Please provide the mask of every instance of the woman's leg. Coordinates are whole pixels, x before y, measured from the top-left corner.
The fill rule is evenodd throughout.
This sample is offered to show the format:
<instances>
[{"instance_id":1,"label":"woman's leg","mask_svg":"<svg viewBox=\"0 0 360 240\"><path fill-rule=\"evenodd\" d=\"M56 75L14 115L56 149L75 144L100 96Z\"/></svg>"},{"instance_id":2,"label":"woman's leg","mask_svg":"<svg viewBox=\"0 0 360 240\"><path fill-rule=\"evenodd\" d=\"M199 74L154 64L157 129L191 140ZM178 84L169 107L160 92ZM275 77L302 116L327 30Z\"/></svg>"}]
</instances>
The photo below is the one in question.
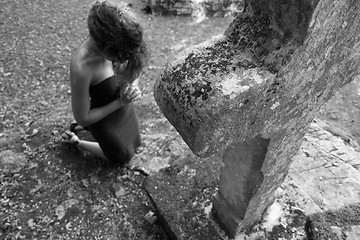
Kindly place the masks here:
<instances>
[{"instance_id":1,"label":"woman's leg","mask_svg":"<svg viewBox=\"0 0 360 240\"><path fill-rule=\"evenodd\" d=\"M65 131L63 135L62 134L63 139L72 144L80 148L81 149L91 153L97 157L107 160L108 160L106 156L104 154L101 148L97 142L90 141L84 140L80 140L80 138L73 132Z\"/></svg>"},{"instance_id":2,"label":"woman's leg","mask_svg":"<svg viewBox=\"0 0 360 240\"><path fill-rule=\"evenodd\" d=\"M81 149L87 151L93 154L97 157L107 160L108 160L104 154L102 150L97 142L88 141L84 140L79 140L79 143L76 145Z\"/></svg>"}]
</instances>

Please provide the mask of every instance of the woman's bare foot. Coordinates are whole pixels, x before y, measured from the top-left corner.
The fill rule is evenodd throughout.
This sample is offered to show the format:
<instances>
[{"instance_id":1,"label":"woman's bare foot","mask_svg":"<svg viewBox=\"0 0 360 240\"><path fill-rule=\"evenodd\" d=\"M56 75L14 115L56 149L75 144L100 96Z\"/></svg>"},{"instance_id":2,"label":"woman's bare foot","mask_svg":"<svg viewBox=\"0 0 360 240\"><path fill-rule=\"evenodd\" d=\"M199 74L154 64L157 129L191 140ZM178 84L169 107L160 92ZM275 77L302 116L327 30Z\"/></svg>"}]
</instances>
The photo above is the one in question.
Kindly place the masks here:
<instances>
[{"instance_id":1,"label":"woman's bare foot","mask_svg":"<svg viewBox=\"0 0 360 240\"><path fill-rule=\"evenodd\" d=\"M73 132L69 131L64 131L63 135L62 133L62 138L64 142L72 144L76 146L78 146L80 142L80 140L78 136Z\"/></svg>"}]
</instances>

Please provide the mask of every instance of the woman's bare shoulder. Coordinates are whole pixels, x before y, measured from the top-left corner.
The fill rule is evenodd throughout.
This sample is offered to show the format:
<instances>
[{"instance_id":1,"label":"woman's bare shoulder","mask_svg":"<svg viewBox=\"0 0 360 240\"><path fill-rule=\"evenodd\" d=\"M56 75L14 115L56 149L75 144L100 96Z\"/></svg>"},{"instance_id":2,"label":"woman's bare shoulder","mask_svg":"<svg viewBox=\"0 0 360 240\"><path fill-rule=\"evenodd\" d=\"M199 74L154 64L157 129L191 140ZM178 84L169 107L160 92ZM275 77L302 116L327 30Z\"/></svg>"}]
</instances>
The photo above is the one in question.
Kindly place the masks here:
<instances>
[{"instance_id":1,"label":"woman's bare shoulder","mask_svg":"<svg viewBox=\"0 0 360 240\"><path fill-rule=\"evenodd\" d=\"M71 58L70 67L70 78L71 82L79 82L83 83L85 80L88 84L92 84L100 81L114 74L111 62L102 57L101 53L94 51L94 50L89 43L89 41L85 41L73 54Z\"/></svg>"},{"instance_id":2,"label":"woman's bare shoulder","mask_svg":"<svg viewBox=\"0 0 360 240\"><path fill-rule=\"evenodd\" d=\"M86 48L80 46L73 54L71 58L70 65L70 70L73 71L77 71L75 72L81 71L85 68L88 68L90 63L89 54Z\"/></svg>"},{"instance_id":3,"label":"woman's bare shoulder","mask_svg":"<svg viewBox=\"0 0 360 240\"><path fill-rule=\"evenodd\" d=\"M90 78L93 73L94 69L96 66L96 59L91 55L86 47L82 46L80 46L74 53L71 58L70 65L70 78L73 79L82 79L86 78L86 79Z\"/></svg>"}]
</instances>

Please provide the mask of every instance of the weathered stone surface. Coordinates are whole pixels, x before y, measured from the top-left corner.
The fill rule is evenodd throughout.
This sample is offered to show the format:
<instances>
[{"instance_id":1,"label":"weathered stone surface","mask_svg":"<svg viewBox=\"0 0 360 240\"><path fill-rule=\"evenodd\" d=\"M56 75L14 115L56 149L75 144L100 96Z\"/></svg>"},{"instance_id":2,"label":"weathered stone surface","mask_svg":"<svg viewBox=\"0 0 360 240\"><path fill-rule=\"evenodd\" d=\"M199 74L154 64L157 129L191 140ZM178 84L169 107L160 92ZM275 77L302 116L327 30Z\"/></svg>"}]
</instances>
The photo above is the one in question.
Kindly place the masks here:
<instances>
[{"instance_id":1,"label":"weathered stone surface","mask_svg":"<svg viewBox=\"0 0 360 240\"><path fill-rule=\"evenodd\" d=\"M360 211L360 204L346 206L336 211L328 211L321 213L316 214L309 216L307 221L306 228L307 234L309 239L317 240L326 239L331 239L335 240L346 239L353 240L360 239L357 237L360 237L358 229L356 225L360 225L360 217L359 219ZM334 231L334 227L338 227L341 228L340 237L339 235L339 231ZM355 225L349 231L348 227L353 224ZM349 237L349 233L351 233L352 237Z\"/></svg>"},{"instance_id":2,"label":"weathered stone surface","mask_svg":"<svg viewBox=\"0 0 360 240\"><path fill-rule=\"evenodd\" d=\"M360 225L354 225L356 226L352 226L349 232L347 232L349 233L344 235L347 235L347 239L359 240L360 238Z\"/></svg>"},{"instance_id":3,"label":"weathered stone surface","mask_svg":"<svg viewBox=\"0 0 360 240\"><path fill-rule=\"evenodd\" d=\"M282 185L275 192L275 202L281 206L281 214L275 223L267 220L266 214L264 214L259 224L248 234L237 235L237 240L281 239L303 239L306 235L305 230L306 216L323 213L328 211L334 214L341 213L340 209L359 202L360 186L358 182L360 173L354 169L360 160L360 152L355 150L355 144L348 141L348 134L339 134L339 130L317 119L311 124L303 140L299 151L294 157L287 177ZM212 239L220 239L221 232L216 227L210 213L212 199L217 187L217 182L223 163L216 161L216 158L199 159L190 154L187 146L179 145L180 151L183 157L177 159L173 156L168 169L164 169L157 174L151 174L147 181L146 187L157 204L169 226L179 239L202 239L198 234L211 233ZM349 220L339 228L337 225L329 226L333 232L347 233L350 237L357 233L356 222ZM333 174L347 168L348 172L338 175ZM188 226L194 226L200 222L203 223L195 229ZM324 175L329 176L334 179L319 178ZM338 155L339 149L346 153ZM332 151L324 151L324 149L332 149ZM353 240L348 236L346 240ZM355 229L350 231L350 227Z\"/></svg>"},{"instance_id":4,"label":"weathered stone surface","mask_svg":"<svg viewBox=\"0 0 360 240\"><path fill-rule=\"evenodd\" d=\"M360 163L360 152L355 151L356 143L349 142L344 136L339 136L339 132L335 129L318 120L311 124L309 131L305 137L299 153L297 154L291 167L287 181L303 191L312 199L313 203L321 209L313 212L308 210L306 205L302 205L301 208L306 209L306 213L310 215L307 226L308 235L316 239L358 239L350 237L349 228L353 225L359 224L360 220L359 214L360 210L360 173L357 169ZM351 234L355 235L359 233L355 229Z\"/></svg>"},{"instance_id":5,"label":"weathered stone surface","mask_svg":"<svg viewBox=\"0 0 360 240\"><path fill-rule=\"evenodd\" d=\"M356 169L360 164L360 152L354 150L353 146L347 144L339 137L334 136L329 132L324 129L329 127L318 119L316 123L312 123L308 133L306 134L299 153L294 158L294 162L290 169L288 178L290 178L293 184L304 190L317 205L321 210L336 210L345 206L360 203L360 172ZM311 214L311 212L306 213Z\"/></svg>"},{"instance_id":6,"label":"weathered stone surface","mask_svg":"<svg viewBox=\"0 0 360 240\"><path fill-rule=\"evenodd\" d=\"M261 170L267 149L269 144L269 140L258 137L230 147L230 149L224 153L223 158L225 165L222 170L219 185L219 190L214 200L214 212L224 225L225 223L227 229L236 229L238 224L242 219L238 216L244 216L246 212L248 204L258 188L262 184L264 177Z\"/></svg>"},{"instance_id":7,"label":"weathered stone surface","mask_svg":"<svg viewBox=\"0 0 360 240\"><path fill-rule=\"evenodd\" d=\"M221 234L216 224L211 217L212 200L217 188L219 175L222 164L214 159L199 159L188 151L188 154L177 160L172 162L171 166L157 173L152 175L147 179L145 187L154 200L159 210L158 214L162 216L171 230L172 239L185 240L196 240L200 239L215 240L222 239Z\"/></svg>"},{"instance_id":8,"label":"weathered stone surface","mask_svg":"<svg viewBox=\"0 0 360 240\"><path fill-rule=\"evenodd\" d=\"M352 237L359 233L357 226L360 218L356 218L356 214L360 211L359 201L360 189L360 173L355 167L360 160L360 152L356 150L354 144L348 141L348 134L339 134L339 130L317 119L311 123L309 130L305 136L299 151L294 158L290 168L289 173L284 182L276 191L275 196L275 204L280 204L281 210L277 209L278 219L269 220L268 214L273 210L266 211L260 223L253 228L251 233L238 235L236 240L280 239L303 239L306 235L305 228L306 220L306 216L310 216L308 225L311 224L313 229L318 229L315 239L348 239L346 240L358 239ZM338 149L342 149L345 155L337 155ZM347 159L355 159L355 165L350 161ZM332 152L327 150L332 148ZM348 208L348 212L343 210ZM335 222L340 219L341 221Z\"/></svg>"},{"instance_id":9,"label":"weathered stone surface","mask_svg":"<svg viewBox=\"0 0 360 240\"><path fill-rule=\"evenodd\" d=\"M158 104L167 117L182 135L184 139L194 152L200 156L206 156L226 147L231 142L248 137L253 137L261 133L265 136L301 123L305 120L312 119L318 109L340 86L349 82L358 74L358 62L356 58L359 50L357 45L359 38L356 33L359 27L353 23L357 15L356 6L348 1L339 1L335 4L327 4L327 1L322 1L312 19L321 18L322 22L313 20L309 28L310 35L306 37L307 29L287 33L291 29L277 29L285 35L294 35L297 39L290 38L287 42L281 44L278 34L273 32L265 14L255 19L250 10L236 18L227 31L225 35L186 50L170 63L163 73L161 80L156 83L155 96ZM305 109L312 114L303 114ZM311 20L304 17L304 23ZM306 13L311 17L312 11ZM299 44L306 39L306 43ZM261 5L267 6L267 2Z\"/></svg>"},{"instance_id":10,"label":"weathered stone surface","mask_svg":"<svg viewBox=\"0 0 360 240\"><path fill-rule=\"evenodd\" d=\"M157 14L168 15L173 15L192 16L203 15L211 17L214 16L223 16L237 12L240 12L243 8L243 0L148 0L147 5L151 8L153 13Z\"/></svg>"},{"instance_id":11,"label":"weathered stone surface","mask_svg":"<svg viewBox=\"0 0 360 240\"><path fill-rule=\"evenodd\" d=\"M248 205L245 215L231 219L238 223L238 229L234 229L230 221L228 230L233 234L250 226L259 220L266 207L271 203L273 194L283 181L286 176L292 156L297 152L307 128L322 104L330 98L338 88L352 80L359 73L360 37L359 12L360 2L349 0L334 1L326 0L317 1L305 0L292 1L278 0L248 1L245 5L245 11L236 18L226 31L224 35L184 51L166 67L160 80L155 84L155 99L165 115L181 135L190 148L200 157L206 157L219 152L225 154L236 146L259 137L270 140L259 174L263 174L263 180L258 182L248 203L240 203ZM226 201L231 202L233 195L231 191ZM225 160L218 153L219 161ZM225 209L216 209L218 213ZM232 181L237 179L234 175Z\"/></svg>"}]
</instances>

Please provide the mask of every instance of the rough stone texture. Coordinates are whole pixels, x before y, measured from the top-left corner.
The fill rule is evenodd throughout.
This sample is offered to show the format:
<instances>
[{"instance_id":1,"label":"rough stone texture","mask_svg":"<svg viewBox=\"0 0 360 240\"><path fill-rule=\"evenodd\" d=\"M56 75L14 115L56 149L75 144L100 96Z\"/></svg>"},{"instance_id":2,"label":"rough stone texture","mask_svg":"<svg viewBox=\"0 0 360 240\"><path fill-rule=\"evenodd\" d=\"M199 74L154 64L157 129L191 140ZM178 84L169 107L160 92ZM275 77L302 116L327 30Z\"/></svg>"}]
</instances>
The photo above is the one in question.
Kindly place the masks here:
<instances>
[{"instance_id":1,"label":"rough stone texture","mask_svg":"<svg viewBox=\"0 0 360 240\"><path fill-rule=\"evenodd\" d=\"M360 152L353 150L359 148L358 144L354 142L345 134L333 127L329 127L323 122L318 120L312 124L309 131L305 137L299 153L294 159L294 163L291 167L288 179L293 184L303 191L312 199L313 205L319 208L314 211L307 209L310 204L302 204L301 208L309 215L306 226L309 240L314 239L355 239L360 239L359 231L355 226L360 224L360 205L359 201L360 197Z\"/></svg>"},{"instance_id":2,"label":"rough stone texture","mask_svg":"<svg viewBox=\"0 0 360 240\"><path fill-rule=\"evenodd\" d=\"M308 234L308 240L315 239L342 239L351 240L358 239L359 229L357 226L360 220L358 216L360 209L359 201L360 197L360 174L359 169L360 157L359 146L349 138L348 134L315 118L305 136L299 151L295 156L290 167L289 173L284 182L275 192L275 204L281 204L280 217L272 224L267 222L268 209L260 223L253 228L250 233L238 235L236 240L283 239L293 240L297 239L302 240ZM304 227L307 224L307 234ZM311 228L313 233L309 233Z\"/></svg>"},{"instance_id":3,"label":"rough stone texture","mask_svg":"<svg viewBox=\"0 0 360 240\"><path fill-rule=\"evenodd\" d=\"M349 205L336 211L327 211L322 213L318 213L310 216L307 220L306 227L307 234L309 240L317 240L328 239L337 240L346 239L353 240L360 239L360 233L359 229L360 221L360 203L353 205ZM355 224L352 227L351 224Z\"/></svg>"},{"instance_id":4,"label":"rough stone texture","mask_svg":"<svg viewBox=\"0 0 360 240\"><path fill-rule=\"evenodd\" d=\"M284 182L275 192L275 203L281 206L281 214L275 224L266 224L266 213L262 216L261 221L249 232L237 236L236 240L247 240L280 239L292 240L296 239L303 240L306 235L305 226L307 216L317 216L327 212L336 215L342 213L341 209L349 205L356 206L360 198L360 186L359 182L360 176L360 152L356 150L359 146L350 139L348 134L333 126L329 126L317 118L311 124L303 140L299 151L293 158L289 173ZM212 200L218 185L217 183L223 163L217 161L216 157L201 159L189 153L189 149L183 144L179 144L177 152L181 153L181 157L172 156L168 167L164 168L158 173L151 172L152 167L147 171L151 173L147 180L146 188L154 199L162 215L167 222L169 227L177 239L205 239L200 237L205 235L209 239L222 239L223 233L216 226L210 212L212 205ZM355 240L349 237L359 233L356 223L351 217L341 224L328 224L320 228L350 235L345 240ZM327 223L322 221L313 221L314 226ZM179 139L170 140L177 143ZM151 159L143 159L151 162ZM147 164L142 164L146 168Z\"/></svg>"},{"instance_id":5,"label":"rough stone texture","mask_svg":"<svg viewBox=\"0 0 360 240\"><path fill-rule=\"evenodd\" d=\"M218 16L224 16L238 12L240 12L243 8L243 0L148 0L147 5L151 7L152 11L156 14L167 15L195 16L200 15L204 15L209 17Z\"/></svg>"},{"instance_id":6,"label":"rough stone texture","mask_svg":"<svg viewBox=\"0 0 360 240\"><path fill-rule=\"evenodd\" d=\"M252 197L261 184L264 178L261 169L267 150L270 141L259 137L255 138L232 146L223 153L223 160L225 164L221 172L221 176L219 184L219 190L214 200L214 212L226 229L236 229L238 224L242 220L240 217L245 215L247 208L247 206Z\"/></svg>"},{"instance_id":7,"label":"rough stone texture","mask_svg":"<svg viewBox=\"0 0 360 240\"><path fill-rule=\"evenodd\" d=\"M219 175L222 164L214 159L199 159L189 151L187 155L171 163L171 166L157 173L152 175L147 179L145 187L152 197L158 208L158 213L167 223L171 232L172 239L187 240L192 240L203 239L214 240L221 239L221 232L211 217L212 199L216 191L218 182Z\"/></svg>"},{"instance_id":8,"label":"rough stone texture","mask_svg":"<svg viewBox=\"0 0 360 240\"><path fill-rule=\"evenodd\" d=\"M289 177L293 183L308 193L310 197L321 210L336 210L347 205L356 204L360 202L360 174L359 170L360 162L360 152L354 151L354 147L358 147L357 144L352 146L344 141L343 138L334 136L333 134L326 130L329 127L318 119L316 123L312 123L308 133L305 137L299 153L294 158L294 162L290 168ZM311 212L307 211L308 215L319 211Z\"/></svg>"},{"instance_id":9,"label":"rough stone texture","mask_svg":"<svg viewBox=\"0 0 360 240\"><path fill-rule=\"evenodd\" d=\"M243 230L259 221L266 207L272 202L274 192L286 177L292 157L297 151L308 126L321 106L335 93L338 88L354 79L359 74L360 34L359 16L360 2L351 0L306 0L290 1L282 0L260 1L250 0L245 2L245 11L236 18L226 31L224 35L184 51L166 67L161 78L155 85L155 98L162 111L194 153L201 157L208 157L215 153L227 153L228 148L253 139L259 136L270 141L261 170L264 180L257 183L258 188L253 191L254 195L248 203L246 214L233 220L238 223L238 228L234 230L231 226L227 229L232 234ZM217 154L219 162L223 160L221 154ZM222 208L214 211L222 212Z\"/></svg>"},{"instance_id":10,"label":"rough stone texture","mask_svg":"<svg viewBox=\"0 0 360 240\"><path fill-rule=\"evenodd\" d=\"M349 240L350 239L359 240L360 238L360 225L354 225L356 226L352 226L348 233L345 233L345 234Z\"/></svg>"}]
</instances>

